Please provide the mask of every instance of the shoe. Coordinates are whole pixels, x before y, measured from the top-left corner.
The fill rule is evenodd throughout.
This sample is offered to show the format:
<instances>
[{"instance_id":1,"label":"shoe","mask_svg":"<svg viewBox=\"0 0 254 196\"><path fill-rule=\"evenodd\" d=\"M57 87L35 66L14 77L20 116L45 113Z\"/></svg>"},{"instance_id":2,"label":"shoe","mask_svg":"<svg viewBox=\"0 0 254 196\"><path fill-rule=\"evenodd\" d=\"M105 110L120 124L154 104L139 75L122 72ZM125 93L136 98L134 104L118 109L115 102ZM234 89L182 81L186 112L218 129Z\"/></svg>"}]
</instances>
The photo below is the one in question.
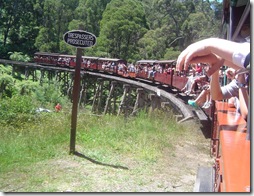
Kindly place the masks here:
<instances>
[{"instance_id":1,"label":"shoe","mask_svg":"<svg viewBox=\"0 0 254 196\"><path fill-rule=\"evenodd\" d=\"M203 108L205 108L208 102L205 102L202 107Z\"/></svg>"},{"instance_id":2,"label":"shoe","mask_svg":"<svg viewBox=\"0 0 254 196\"><path fill-rule=\"evenodd\" d=\"M208 109L211 105L211 103L209 102L205 102L205 104L201 107L204 109Z\"/></svg>"},{"instance_id":3,"label":"shoe","mask_svg":"<svg viewBox=\"0 0 254 196\"><path fill-rule=\"evenodd\" d=\"M198 106L194 100L188 100L188 104L193 107L196 108L198 108Z\"/></svg>"}]
</instances>

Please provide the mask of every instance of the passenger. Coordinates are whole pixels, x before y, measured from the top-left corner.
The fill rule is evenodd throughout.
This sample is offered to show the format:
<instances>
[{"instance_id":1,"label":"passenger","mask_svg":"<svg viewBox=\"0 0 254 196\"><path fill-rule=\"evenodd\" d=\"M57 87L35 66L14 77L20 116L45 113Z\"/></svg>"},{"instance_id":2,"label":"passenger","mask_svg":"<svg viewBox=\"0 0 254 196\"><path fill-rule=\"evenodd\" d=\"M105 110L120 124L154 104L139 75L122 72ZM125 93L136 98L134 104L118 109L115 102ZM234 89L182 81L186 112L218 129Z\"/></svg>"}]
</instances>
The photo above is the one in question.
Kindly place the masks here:
<instances>
[{"instance_id":1,"label":"passenger","mask_svg":"<svg viewBox=\"0 0 254 196\"><path fill-rule=\"evenodd\" d=\"M205 85L202 90L201 92L195 100L188 100L188 104L196 108L199 106L200 106L205 109L209 108L211 106L212 102L210 91L210 85Z\"/></svg>"},{"instance_id":2,"label":"passenger","mask_svg":"<svg viewBox=\"0 0 254 196\"><path fill-rule=\"evenodd\" d=\"M204 79L205 79L202 83L203 78L199 77L200 78L195 79L195 82L200 82L202 85L201 90L202 90L201 92L195 100L188 100L188 104L194 107L198 107L199 106L205 109L209 108L211 106L212 102L210 91L210 86L209 81L210 83L210 79L207 75L203 75L205 76ZM209 66L206 65L204 68L204 74L206 74L209 69Z\"/></svg>"},{"instance_id":3,"label":"passenger","mask_svg":"<svg viewBox=\"0 0 254 196\"><path fill-rule=\"evenodd\" d=\"M197 75L204 75L202 73L203 69L200 63L196 64L195 70Z\"/></svg>"},{"instance_id":4,"label":"passenger","mask_svg":"<svg viewBox=\"0 0 254 196\"><path fill-rule=\"evenodd\" d=\"M148 68L148 77L147 78L153 77L154 78L156 72L156 68L154 64L153 65L149 65Z\"/></svg>"},{"instance_id":5,"label":"passenger","mask_svg":"<svg viewBox=\"0 0 254 196\"><path fill-rule=\"evenodd\" d=\"M197 86L203 86L209 82L209 79L207 75L197 75L197 76L192 82L190 89L190 93L192 94L196 94L196 90L197 91L199 87Z\"/></svg>"},{"instance_id":6,"label":"passenger","mask_svg":"<svg viewBox=\"0 0 254 196\"><path fill-rule=\"evenodd\" d=\"M210 77L212 78L210 86L206 91L209 91L205 93L207 96L208 92L210 94L210 88L215 90L211 93L214 96L210 96L215 100L221 100L228 99L232 97L236 97L238 98L239 89L237 84L237 80L235 77L235 70L231 68L229 68L224 72L226 72L227 78L228 78L230 82L226 85L221 87L220 85L219 78L219 71L217 71ZM196 107L200 105L200 101L202 100L201 94L196 100L189 100L188 103L190 105ZM237 103L234 105L238 105Z\"/></svg>"},{"instance_id":7,"label":"passenger","mask_svg":"<svg viewBox=\"0 0 254 196\"><path fill-rule=\"evenodd\" d=\"M161 65L160 64L156 64L155 67L156 72L161 73L163 73L163 69Z\"/></svg>"},{"instance_id":8,"label":"passenger","mask_svg":"<svg viewBox=\"0 0 254 196\"><path fill-rule=\"evenodd\" d=\"M170 68L168 64L165 64L165 66L163 70L163 73L166 74L170 74L171 69Z\"/></svg>"},{"instance_id":9,"label":"passenger","mask_svg":"<svg viewBox=\"0 0 254 196\"><path fill-rule=\"evenodd\" d=\"M193 75L189 76L187 81L185 85L181 90L183 92L188 95L191 95L189 94L193 91L194 87L195 82L194 84L194 82L196 78L197 78L195 69L193 69L193 66L189 72L193 73L191 74Z\"/></svg>"},{"instance_id":10,"label":"passenger","mask_svg":"<svg viewBox=\"0 0 254 196\"><path fill-rule=\"evenodd\" d=\"M228 66L233 68L239 72L240 70L245 69L249 67L250 59L250 42L239 43L223 39L217 38L209 38L197 42L192 44L185 49L179 56L177 62L177 70L187 69L190 63L199 63L201 62L209 64L211 67L208 74L212 75L211 82L210 90L211 94L213 100L220 100L224 98L221 88L216 87L220 87L219 82L219 68L224 64ZM238 94L240 103L241 113L245 119L247 119L248 111L248 90L242 87L246 84L244 76L240 76L244 74L241 74L236 76L236 84L233 83L230 85L238 87ZM230 94L236 91L231 91L229 87L228 89L224 89Z\"/></svg>"},{"instance_id":11,"label":"passenger","mask_svg":"<svg viewBox=\"0 0 254 196\"><path fill-rule=\"evenodd\" d=\"M133 65L132 63L128 65L128 71L132 73L135 73L136 71L134 64Z\"/></svg>"}]
</instances>

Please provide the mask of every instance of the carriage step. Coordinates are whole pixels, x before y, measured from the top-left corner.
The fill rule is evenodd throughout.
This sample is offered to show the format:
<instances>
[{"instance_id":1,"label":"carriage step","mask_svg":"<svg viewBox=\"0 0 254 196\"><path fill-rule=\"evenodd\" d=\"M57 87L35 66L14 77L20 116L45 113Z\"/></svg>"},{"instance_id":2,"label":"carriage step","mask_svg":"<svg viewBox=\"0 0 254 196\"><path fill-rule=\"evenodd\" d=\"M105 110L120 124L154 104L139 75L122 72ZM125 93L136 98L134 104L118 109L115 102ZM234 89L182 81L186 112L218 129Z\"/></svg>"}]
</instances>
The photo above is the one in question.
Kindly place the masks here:
<instances>
[{"instance_id":1,"label":"carriage step","mask_svg":"<svg viewBox=\"0 0 254 196\"><path fill-rule=\"evenodd\" d=\"M208 118L204 111L200 109L196 109L198 110L195 110L195 112L197 116L201 121L205 121L209 119Z\"/></svg>"}]
</instances>

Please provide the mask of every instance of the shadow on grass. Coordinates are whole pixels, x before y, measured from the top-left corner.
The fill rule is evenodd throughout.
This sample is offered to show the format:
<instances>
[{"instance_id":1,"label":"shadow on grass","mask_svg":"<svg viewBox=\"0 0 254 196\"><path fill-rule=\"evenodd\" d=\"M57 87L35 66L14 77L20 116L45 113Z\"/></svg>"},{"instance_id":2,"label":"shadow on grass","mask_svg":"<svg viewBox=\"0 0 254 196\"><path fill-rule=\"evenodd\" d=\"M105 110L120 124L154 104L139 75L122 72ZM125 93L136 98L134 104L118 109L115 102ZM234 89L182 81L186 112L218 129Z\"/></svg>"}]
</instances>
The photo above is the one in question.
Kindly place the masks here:
<instances>
[{"instance_id":1,"label":"shadow on grass","mask_svg":"<svg viewBox=\"0 0 254 196\"><path fill-rule=\"evenodd\" d=\"M128 167L127 167L116 165L109 164L103 163L100 162L86 156L76 151L73 153L73 154L79 157L86 159L91 162L99 165L111 167L118 169L121 169L128 170Z\"/></svg>"}]
</instances>

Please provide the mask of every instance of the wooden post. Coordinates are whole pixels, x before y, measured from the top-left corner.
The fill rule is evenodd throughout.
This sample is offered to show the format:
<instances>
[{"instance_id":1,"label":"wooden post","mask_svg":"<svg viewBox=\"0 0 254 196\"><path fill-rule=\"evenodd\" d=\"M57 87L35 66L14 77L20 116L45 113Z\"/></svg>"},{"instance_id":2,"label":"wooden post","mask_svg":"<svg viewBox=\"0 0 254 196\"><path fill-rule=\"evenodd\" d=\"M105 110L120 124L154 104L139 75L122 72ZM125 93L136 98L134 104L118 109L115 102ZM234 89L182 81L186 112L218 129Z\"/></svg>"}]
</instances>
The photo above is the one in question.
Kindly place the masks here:
<instances>
[{"instance_id":1,"label":"wooden post","mask_svg":"<svg viewBox=\"0 0 254 196\"><path fill-rule=\"evenodd\" d=\"M76 61L75 72L73 90L73 98L72 113L71 124L70 143L70 154L72 154L75 152L76 134L77 116L79 99L80 87L80 78L81 78L80 74L81 68L82 54L82 50L81 48L77 48Z\"/></svg>"},{"instance_id":2,"label":"wooden post","mask_svg":"<svg viewBox=\"0 0 254 196\"><path fill-rule=\"evenodd\" d=\"M76 63L74 77L73 91L72 98L73 102L72 111L71 123L70 142L70 154L74 154L75 152L76 133L77 119L78 107L79 101L80 87L81 75L80 70L81 72L82 52L82 48L92 47L96 42L96 36L88 32L82 30L80 29L84 29L83 25L79 25L79 30L74 30L66 32L63 36L64 41L68 44L77 48L76 59Z\"/></svg>"}]
</instances>

